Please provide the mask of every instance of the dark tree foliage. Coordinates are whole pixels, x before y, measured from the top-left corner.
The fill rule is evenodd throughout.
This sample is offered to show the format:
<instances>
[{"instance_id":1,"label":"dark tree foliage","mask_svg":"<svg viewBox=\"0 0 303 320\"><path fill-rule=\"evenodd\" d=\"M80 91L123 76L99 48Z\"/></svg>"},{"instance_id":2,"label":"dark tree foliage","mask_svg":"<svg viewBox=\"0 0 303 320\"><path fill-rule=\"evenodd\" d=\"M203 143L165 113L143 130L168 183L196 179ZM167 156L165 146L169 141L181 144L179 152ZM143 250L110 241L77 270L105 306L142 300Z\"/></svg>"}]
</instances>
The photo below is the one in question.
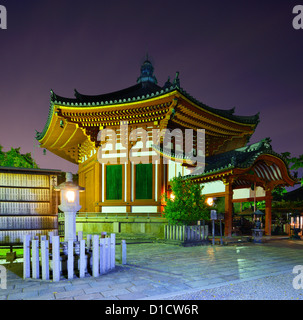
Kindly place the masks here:
<instances>
[{"instance_id":1,"label":"dark tree foliage","mask_svg":"<svg viewBox=\"0 0 303 320\"><path fill-rule=\"evenodd\" d=\"M35 162L31 155L31 153L21 154L20 151L20 147L18 148L11 148L9 151L5 152L3 150L3 146L0 145L0 166L7 167L12 167L33 168L38 168L38 166Z\"/></svg>"}]
</instances>

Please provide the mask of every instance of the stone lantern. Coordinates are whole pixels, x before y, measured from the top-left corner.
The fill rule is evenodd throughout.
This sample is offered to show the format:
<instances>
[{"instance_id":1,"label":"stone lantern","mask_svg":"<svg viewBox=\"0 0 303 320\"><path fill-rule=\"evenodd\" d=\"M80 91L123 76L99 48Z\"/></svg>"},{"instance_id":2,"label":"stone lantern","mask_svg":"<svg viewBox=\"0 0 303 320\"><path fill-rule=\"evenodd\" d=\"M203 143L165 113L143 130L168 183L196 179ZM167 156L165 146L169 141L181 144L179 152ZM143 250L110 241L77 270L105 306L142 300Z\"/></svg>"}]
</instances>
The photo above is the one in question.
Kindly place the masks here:
<instances>
[{"instance_id":1,"label":"stone lantern","mask_svg":"<svg viewBox=\"0 0 303 320\"><path fill-rule=\"evenodd\" d=\"M66 175L66 181L61 184L54 189L57 191L61 191L61 203L59 209L64 212L65 220L65 226L64 224L65 232L65 236L64 241L66 242L70 240L76 241L76 213L80 210L81 206L79 203L79 192L86 190L73 183L73 178L72 173L68 172Z\"/></svg>"},{"instance_id":2,"label":"stone lantern","mask_svg":"<svg viewBox=\"0 0 303 320\"><path fill-rule=\"evenodd\" d=\"M262 227L263 226L262 221L262 216L264 216L264 214L262 211L258 210L256 210L253 214L255 222L254 228L252 230L253 241L257 243L261 243L262 241L263 234L264 230Z\"/></svg>"}]
</instances>

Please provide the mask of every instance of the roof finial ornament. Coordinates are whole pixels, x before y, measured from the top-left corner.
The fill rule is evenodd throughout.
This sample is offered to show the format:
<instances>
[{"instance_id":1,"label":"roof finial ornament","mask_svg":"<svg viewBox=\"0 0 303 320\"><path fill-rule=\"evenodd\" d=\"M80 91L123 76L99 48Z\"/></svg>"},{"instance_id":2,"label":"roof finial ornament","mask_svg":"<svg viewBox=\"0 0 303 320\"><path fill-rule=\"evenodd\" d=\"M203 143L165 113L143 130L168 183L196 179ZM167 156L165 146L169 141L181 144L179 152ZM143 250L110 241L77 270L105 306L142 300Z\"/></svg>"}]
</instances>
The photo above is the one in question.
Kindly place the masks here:
<instances>
[{"instance_id":1,"label":"roof finial ornament","mask_svg":"<svg viewBox=\"0 0 303 320\"><path fill-rule=\"evenodd\" d=\"M178 72L177 70L175 78L173 82L173 85L179 87L180 87L179 70Z\"/></svg>"},{"instance_id":2,"label":"roof finial ornament","mask_svg":"<svg viewBox=\"0 0 303 320\"><path fill-rule=\"evenodd\" d=\"M172 83L170 81L170 76L168 76L168 78L166 82L165 83L163 88L165 89L171 87L172 85Z\"/></svg>"},{"instance_id":3,"label":"roof finial ornament","mask_svg":"<svg viewBox=\"0 0 303 320\"><path fill-rule=\"evenodd\" d=\"M50 90L51 96L51 100L55 100L56 99L56 95L52 89Z\"/></svg>"},{"instance_id":4,"label":"roof finial ornament","mask_svg":"<svg viewBox=\"0 0 303 320\"><path fill-rule=\"evenodd\" d=\"M153 75L154 69L152 64L148 59L148 54L146 54L146 59L142 65L140 71L141 71L141 75L140 76L137 80L137 83L144 83L149 81L150 82L157 84L157 80L155 76Z\"/></svg>"},{"instance_id":5,"label":"roof finial ornament","mask_svg":"<svg viewBox=\"0 0 303 320\"><path fill-rule=\"evenodd\" d=\"M268 137L262 140L263 144L263 146L267 149L272 149L271 142L273 141Z\"/></svg>"}]
</instances>

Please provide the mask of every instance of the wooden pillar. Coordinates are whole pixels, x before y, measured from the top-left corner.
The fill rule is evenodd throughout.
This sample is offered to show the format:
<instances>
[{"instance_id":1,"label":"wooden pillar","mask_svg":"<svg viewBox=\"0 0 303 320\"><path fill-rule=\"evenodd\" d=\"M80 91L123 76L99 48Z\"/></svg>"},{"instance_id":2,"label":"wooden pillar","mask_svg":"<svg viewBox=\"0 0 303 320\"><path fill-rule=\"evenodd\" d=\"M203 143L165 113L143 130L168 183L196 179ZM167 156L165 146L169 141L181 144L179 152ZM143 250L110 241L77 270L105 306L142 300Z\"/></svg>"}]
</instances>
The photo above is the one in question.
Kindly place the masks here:
<instances>
[{"instance_id":1,"label":"wooden pillar","mask_svg":"<svg viewBox=\"0 0 303 320\"><path fill-rule=\"evenodd\" d=\"M99 160L95 160L94 169L94 181L95 189L94 187L95 193L95 205L96 203L94 210L96 212L101 212L99 203L100 204L102 200L101 197L102 183L101 185L102 175L101 164L97 161Z\"/></svg>"},{"instance_id":2,"label":"wooden pillar","mask_svg":"<svg viewBox=\"0 0 303 320\"><path fill-rule=\"evenodd\" d=\"M165 162L163 158L161 157L163 162L160 163L163 163L162 168L162 183L161 192L162 194L166 193L167 195L168 187L168 164L166 163ZM162 214L163 212L165 207L162 201L161 209Z\"/></svg>"},{"instance_id":3,"label":"wooden pillar","mask_svg":"<svg viewBox=\"0 0 303 320\"><path fill-rule=\"evenodd\" d=\"M131 196L132 180L132 176L131 178L132 172L131 167L131 163L129 160L126 164L125 176L126 180L126 212L129 213L131 212ZM126 151L129 152L129 149Z\"/></svg>"},{"instance_id":4,"label":"wooden pillar","mask_svg":"<svg viewBox=\"0 0 303 320\"><path fill-rule=\"evenodd\" d=\"M82 167L80 163L78 173L78 180L79 186L83 187L87 187L85 186L85 182L84 173L82 171ZM85 211L85 193L87 192L80 192L79 195L80 205L82 206L81 211ZM57 205L61 204L60 203L60 192L58 192L58 200Z\"/></svg>"},{"instance_id":5,"label":"wooden pillar","mask_svg":"<svg viewBox=\"0 0 303 320\"><path fill-rule=\"evenodd\" d=\"M225 185L225 229L224 233L226 237L231 237L232 235L232 220L233 204L232 200L233 198L232 181L230 180L223 181Z\"/></svg>"},{"instance_id":6,"label":"wooden pillar","mask_svg":"<svg viewBox=\"0 0 303 320\"><path fill-rule=\"evenodd\" d=\"M158 192L157 197L159 205L157 207L157 212L159 213L163 211L161 204L162 202L162 198L161 200L163 189L163 168L164 170L163 163L163 159L161 155L158 160L157 165L158 170L157 168L158 181L157 190Z\"/></svg>"},{"instance_id":7,"label":"wooden pillar","mask_svg":"<svg viewBox=\"0 0 303 320\"><path fill-rule=\"evenodd\" d=\"M265 196L265 235L270 236L271 234L272 215L272 198L271 189L266 189Z\"/></svg>"}]
</instances>

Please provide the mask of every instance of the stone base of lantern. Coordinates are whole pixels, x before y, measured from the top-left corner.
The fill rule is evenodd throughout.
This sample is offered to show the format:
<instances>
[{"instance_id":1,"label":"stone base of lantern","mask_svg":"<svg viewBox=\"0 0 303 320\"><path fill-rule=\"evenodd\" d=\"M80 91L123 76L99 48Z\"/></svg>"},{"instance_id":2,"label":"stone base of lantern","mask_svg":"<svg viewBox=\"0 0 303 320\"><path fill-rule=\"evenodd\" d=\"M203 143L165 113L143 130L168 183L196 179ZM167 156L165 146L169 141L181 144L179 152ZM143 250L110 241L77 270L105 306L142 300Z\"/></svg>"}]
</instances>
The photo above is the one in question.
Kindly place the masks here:
<instances>
[{"instance_id":1,"label":"stone base of lantern","mask_svg":"<svg viewBox=\"0 0 303 320\"><path fill-rule=\"evenodd\" d=\"M68 270L68 257L66 254L62 253L61 255L60 253L60 276L63 277L63 275L66 275ZM91 254L92 253L87 253L84 258L85 260L85 274L88 275L89 275L90 270L92 269ZM74 254L74 270L76 271L80 269L80 257L78 254ZM50 269L51 273L53 271L52 260L50 260Z\"/></svg>"}]
</instances>

